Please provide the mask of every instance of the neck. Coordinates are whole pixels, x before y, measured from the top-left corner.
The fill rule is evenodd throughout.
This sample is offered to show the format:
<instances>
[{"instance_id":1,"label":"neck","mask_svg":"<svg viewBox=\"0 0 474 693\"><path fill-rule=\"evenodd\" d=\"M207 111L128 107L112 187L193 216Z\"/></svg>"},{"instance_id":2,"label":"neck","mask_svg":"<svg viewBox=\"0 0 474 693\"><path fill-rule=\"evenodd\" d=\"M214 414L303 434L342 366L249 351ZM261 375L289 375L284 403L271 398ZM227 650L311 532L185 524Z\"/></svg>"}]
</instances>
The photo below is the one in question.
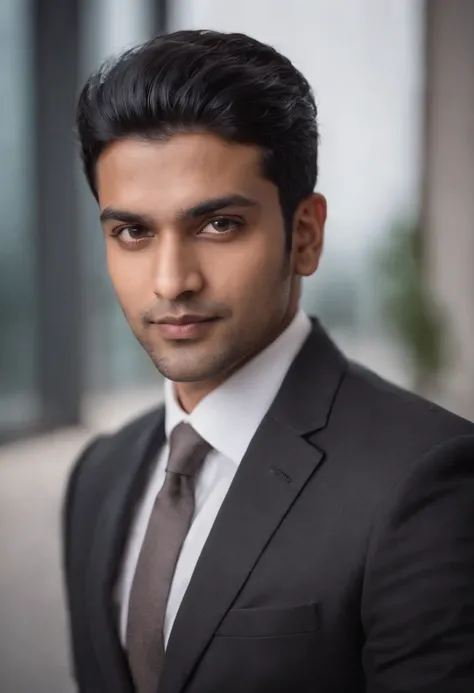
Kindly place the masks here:
<instances>
[{"instance_id":1,"label":"neck","mask_svg":"<svg viewBox=\"0 0 474 693\"><path fill-rule=\"evenodd\" d=\"M186 413L190 414L197 405L209 394L225 381L228 377L225 377L215 381L191 382L174 382L174 390L175 396L181 407Z\"/></svg>"}]
</instances>

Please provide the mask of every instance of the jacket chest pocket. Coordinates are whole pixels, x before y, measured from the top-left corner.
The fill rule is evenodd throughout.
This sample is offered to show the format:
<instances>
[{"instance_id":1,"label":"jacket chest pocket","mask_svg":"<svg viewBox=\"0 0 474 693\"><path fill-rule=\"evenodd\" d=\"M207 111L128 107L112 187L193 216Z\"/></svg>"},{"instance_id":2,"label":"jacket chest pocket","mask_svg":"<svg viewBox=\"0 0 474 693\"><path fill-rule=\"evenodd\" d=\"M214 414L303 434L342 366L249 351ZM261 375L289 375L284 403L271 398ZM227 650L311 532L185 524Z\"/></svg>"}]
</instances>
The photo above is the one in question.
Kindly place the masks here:
<instances>
[{"instance_id":1,"label":"jacket chest pocket","mask_svg":"<svg viewBox=\"0 0 474 693\"><path fill-rule=\"evenodd\" d=\"M307 604L289 607L280 607L237 609L231 609L227 614L216 633L216 637L241 638L266 638L290 636L311 633L320 629L319 609L316 603Z\"/></svg>"}]
</instances>

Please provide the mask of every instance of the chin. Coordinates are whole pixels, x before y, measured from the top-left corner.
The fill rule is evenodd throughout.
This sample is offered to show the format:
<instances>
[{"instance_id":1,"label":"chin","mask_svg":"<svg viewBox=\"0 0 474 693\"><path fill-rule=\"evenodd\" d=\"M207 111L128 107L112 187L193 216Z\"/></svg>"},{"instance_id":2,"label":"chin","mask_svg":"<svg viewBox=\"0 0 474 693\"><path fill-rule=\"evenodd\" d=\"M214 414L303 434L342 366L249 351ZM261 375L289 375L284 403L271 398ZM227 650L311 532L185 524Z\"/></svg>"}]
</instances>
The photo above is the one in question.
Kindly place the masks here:
<instances>
[{"instance_id":1,"label":"chin","mask_svg":"<svg viewBox=\"0 0 474 693\"><path fill-rule=\"evenodd\" d=\"M168 379L175 382L191 383L210 382L221 379L225 373L232 369L232 365L236 361L233 359L211 356L200 358L182 353L180 356L175 354L171 357L163 356L162 354L158 357L150 355L156 367L163 376Z\"/></svg>"},{"instance_id":2,"label":"chin","mask_svg":"<svg viewBox=\"0 0 474 693\"><path fill-rule=\"evenodd\" d=\"M201 363L194 366L190 364L186 365L182 363L172 363L170 359L162 358L156 359L158 360L153 359L155 366L164 377L175 382L201 382L215 378L215 369L203 368Z\"/></svg>"}]
</instances>

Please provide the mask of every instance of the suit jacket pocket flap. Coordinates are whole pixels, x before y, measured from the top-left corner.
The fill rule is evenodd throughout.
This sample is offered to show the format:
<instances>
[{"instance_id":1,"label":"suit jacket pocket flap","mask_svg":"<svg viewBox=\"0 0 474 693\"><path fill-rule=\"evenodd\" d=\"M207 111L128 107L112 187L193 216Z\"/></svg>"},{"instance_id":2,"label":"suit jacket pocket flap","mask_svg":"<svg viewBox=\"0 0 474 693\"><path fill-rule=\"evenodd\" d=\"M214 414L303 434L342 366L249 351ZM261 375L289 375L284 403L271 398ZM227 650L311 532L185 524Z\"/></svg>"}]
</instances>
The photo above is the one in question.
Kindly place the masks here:
<instances>
[{"instance_id":1,"label":"suit jacket pocket flap","mask_svg":"<svg viewBox=\"0 0 474 693\"><path fill-rule=\"evenodd\" d=\"M230 637L273 637L300 634L314 631L319 628L319 616L317 604L312 603L293 607L267 608L232 609L227 614L215 635Z\"/></svg>"}]
</instances>

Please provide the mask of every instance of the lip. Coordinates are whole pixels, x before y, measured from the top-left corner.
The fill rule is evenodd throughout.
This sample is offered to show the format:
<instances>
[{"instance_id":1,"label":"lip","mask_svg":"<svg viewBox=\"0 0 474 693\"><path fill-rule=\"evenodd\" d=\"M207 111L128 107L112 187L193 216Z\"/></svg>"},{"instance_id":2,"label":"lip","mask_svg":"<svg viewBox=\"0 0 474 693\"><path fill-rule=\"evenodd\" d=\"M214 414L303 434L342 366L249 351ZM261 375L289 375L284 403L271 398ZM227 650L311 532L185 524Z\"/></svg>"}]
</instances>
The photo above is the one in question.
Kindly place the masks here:
<instances>
[{"instance_id":1,"label":"lip","mask_svg":"<svg viewBox=\"0 0 474 693\"><path fill-rule=\"evenodd\" d=\"M206 322L217 319L211 316L206 316L195 314L184 314L180 316L166 316L156 321L158 325L159 324L184 325L193 323Z\"/></svg>"},{"instance_id":2,"label":"lip","mask_svg":"<svg viewBox=\"0 0 474 693\"><path fill-rule=\"evenodd\" d=\"M183 318L168 322L161 321L153 324L165 338L177 340L186 340L195 339L205 334L218 320L218 318L204 318L196 316L183 316ZM191 317L194 321L188 322Z\"/></svg>"}]
</instances>

